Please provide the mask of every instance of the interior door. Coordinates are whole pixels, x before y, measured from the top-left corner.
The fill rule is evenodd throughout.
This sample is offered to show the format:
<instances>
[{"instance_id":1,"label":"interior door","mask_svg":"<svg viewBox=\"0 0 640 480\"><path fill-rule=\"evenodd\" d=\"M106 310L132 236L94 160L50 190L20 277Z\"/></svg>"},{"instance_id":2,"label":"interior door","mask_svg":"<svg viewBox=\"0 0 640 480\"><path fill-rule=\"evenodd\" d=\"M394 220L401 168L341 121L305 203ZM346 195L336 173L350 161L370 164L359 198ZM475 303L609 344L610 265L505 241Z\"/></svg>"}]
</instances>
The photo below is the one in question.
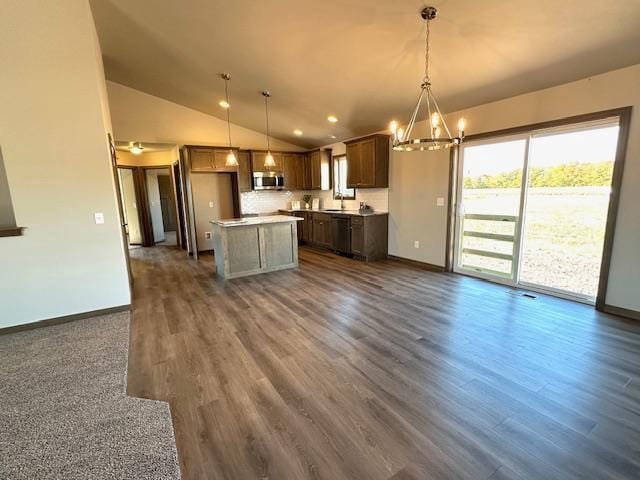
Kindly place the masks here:
<instances>
[{"instance_id":1,"label":"interior door","mask_svg":"<svg viewBox=\"0 0 640 480\"><path fill-rule=\"evenodd\" d=\"M465 144L461 149L456 220L456 232L457 244L454 271L465 273L503 283L514 284L517 280L521 224L524 196L524 186L529 136L515 136L481 142Z\"/></svg>"}]
</instances>

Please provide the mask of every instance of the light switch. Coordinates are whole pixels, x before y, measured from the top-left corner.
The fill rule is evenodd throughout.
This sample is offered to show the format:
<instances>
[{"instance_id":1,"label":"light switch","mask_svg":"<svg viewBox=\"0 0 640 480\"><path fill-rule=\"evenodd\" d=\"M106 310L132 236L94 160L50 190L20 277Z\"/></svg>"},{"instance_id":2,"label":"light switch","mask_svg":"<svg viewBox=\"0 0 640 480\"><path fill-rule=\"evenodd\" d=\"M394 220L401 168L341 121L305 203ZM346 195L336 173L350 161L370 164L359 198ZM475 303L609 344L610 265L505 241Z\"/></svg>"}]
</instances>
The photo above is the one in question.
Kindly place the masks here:
<instances>
[{"instance_id":1,"label":"light switch","mask_svg":"<svg viewBox=\"0 0 640 480\"><path fill-rule=\"evenodd\" d=\"M94 214L95 222L97 224L104 224L104 214L100 212L98 212Z\"/></svg>"},{"instance_id":2,"label":"light switch","mask_svg":"<svg viewBox=\"0 0 640 480\"><path fill-rule=\"evenodd\" d=\"M436 205L439 207L441 207L445 206L445 201L444 197L437 197Z\"/></svg>"},{"instance_id":3,"label":"light switch","mask_svg":"<svg viewBox=\"0 0 640 480\"><path fill-rule=\"evenodd\" d=\"M414 248L418 249L419 247L420 249L420 243L417 239L415 242L414 240Z\"/></svg>"},{"instance_id":4,"label":"light switch","mask_svg":"<svg viewBox=\"0 0 640 480\"><path fill-rule=\"evenodd\" d=\"M210 201L209 203L209 207L212 208L214 207L214 202Z\"/></svg>"}]
</instances>

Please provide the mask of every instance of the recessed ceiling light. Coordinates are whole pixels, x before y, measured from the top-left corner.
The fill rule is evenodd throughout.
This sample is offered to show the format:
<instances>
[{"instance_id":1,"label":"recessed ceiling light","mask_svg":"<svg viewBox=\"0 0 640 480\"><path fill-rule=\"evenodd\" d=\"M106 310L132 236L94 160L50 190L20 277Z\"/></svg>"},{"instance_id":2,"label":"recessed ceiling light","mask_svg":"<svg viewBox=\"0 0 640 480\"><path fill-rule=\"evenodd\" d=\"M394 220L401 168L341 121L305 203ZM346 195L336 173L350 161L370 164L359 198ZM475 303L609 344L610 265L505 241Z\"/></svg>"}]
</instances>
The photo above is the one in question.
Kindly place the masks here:
<instances>
[{"instance_id":1,"label":"recessed ceiling light","mask_svg":"<svg viewBox=\"0 0 640 480\"><path fill-rule=\"evenodd\" d=\"M292 132L296 135L299 136L303 135L303 131L299 129L296 129Z\"/></svg>"},{"instance_id":2,"label":"recessed ceiling light","mask_svg":"<svg viewBox=\"0 0 640 480\"><path fill-rule=\"evenodd\" d=\"M334 139L338 138L334 135L329 135L329 138Z\"/></svg>"},{"instance_id":3,"label":"recessed ceiling light","mask_svg":"<svg viewBox=\"0 0 640 480\"><path fill-rule=\"evenodd\" d=\"M334 123L338 122L338 121L337 117L333 115L329 115L327 118L328 121L332 123Z\"/></svg>"},{"instance_id":4,"label":"recessed ceiling light","mask_svg":"<svg viewBox=\"0 0 640 480\"><path fill-rule=\"evenodd\" d=\"M230 107L230 105L226 100L222 100L218 102L221 107L226 109Z\"/></svg>"}]
</instances>

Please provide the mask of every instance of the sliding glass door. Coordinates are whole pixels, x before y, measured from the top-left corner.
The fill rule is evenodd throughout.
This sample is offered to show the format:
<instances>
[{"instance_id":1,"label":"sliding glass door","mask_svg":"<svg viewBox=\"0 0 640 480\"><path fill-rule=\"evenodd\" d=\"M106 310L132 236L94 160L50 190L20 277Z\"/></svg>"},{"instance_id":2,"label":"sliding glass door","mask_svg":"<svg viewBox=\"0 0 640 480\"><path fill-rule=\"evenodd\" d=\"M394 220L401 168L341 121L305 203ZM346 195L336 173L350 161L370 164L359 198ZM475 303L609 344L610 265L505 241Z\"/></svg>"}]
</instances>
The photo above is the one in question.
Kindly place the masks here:
<instances>
[{"instance_id":1,"label":"sliding glass door","mask_svg":"<svg viewBox=\"0 0 640 480\"><path fill-rule=\"evenodd\" d=\"M473 143L467 143L461 148L456 219L456 252L455 271L515 286L520 286L592 303L597 294L612 176L619 127L617 119L613 119Z\"/></svg>"},{"instance_id":2,"label":"sliding glass door","mask_svg":"<svg viewBox=\"0 0 640 480\"><path fill-rule=\"evenodd\" d=\"M523 187L522 186L528 143L527 137L511 137L503 139L466 145L462 150L461 163L458 190L459 194L457 214L457 261L453 270L511 284L517 277L519 236Z\"/></svg>"}]
</instances>

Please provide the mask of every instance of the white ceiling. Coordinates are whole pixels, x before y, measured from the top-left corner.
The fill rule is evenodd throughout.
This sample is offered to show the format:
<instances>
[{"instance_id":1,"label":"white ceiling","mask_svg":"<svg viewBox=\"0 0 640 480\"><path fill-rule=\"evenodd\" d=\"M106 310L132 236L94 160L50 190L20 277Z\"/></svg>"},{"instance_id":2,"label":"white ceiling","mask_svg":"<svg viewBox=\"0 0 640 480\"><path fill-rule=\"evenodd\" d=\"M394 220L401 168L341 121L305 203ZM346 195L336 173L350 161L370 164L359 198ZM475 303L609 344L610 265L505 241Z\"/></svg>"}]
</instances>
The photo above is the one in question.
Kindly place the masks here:
<instances>
[{"instance_id":1,"label":"white ceiling","mask_svg":"<svg viewBox=\"0 0 640 480\"><path fill-rule=\"evenodd\" d=\"M270 123L273 136L304 146L317 146L332 143L329 134L343 139L383 129L393 117L405 123L415 101L424 66L424 25L417 14L427 2L439 7L439 16L432 25L432 82L443 111L451 111L571 81L640 62L640 1L548 0L439 0L429 1L403 0L387 1L355 0L180 0L92 0L92 4L108 79L224 119L225 112L217 103L223 96L223 81L217 76L222 72L230 72L231 122L264 132L264 105L260 90L271 90ZM332 113L340 119L336 125L329 124L325 118ZM304 131L302 138L292 134L295 127Z\"/></svg>"},{"instance_id":2,"label":"white ceiling","mask_svg":"<svg viewBox=\"0 0 640 480\"><path fill-rule=\"evenodd\" d=\"M176 144L157 143L143 142L142 145L144 149L143 153L159 152L166 151L170 151L176 148ZM116 150L125 151L129 151L129 142L120 141L116 141L115 144Z\"/></svg>"}]
</instances>

